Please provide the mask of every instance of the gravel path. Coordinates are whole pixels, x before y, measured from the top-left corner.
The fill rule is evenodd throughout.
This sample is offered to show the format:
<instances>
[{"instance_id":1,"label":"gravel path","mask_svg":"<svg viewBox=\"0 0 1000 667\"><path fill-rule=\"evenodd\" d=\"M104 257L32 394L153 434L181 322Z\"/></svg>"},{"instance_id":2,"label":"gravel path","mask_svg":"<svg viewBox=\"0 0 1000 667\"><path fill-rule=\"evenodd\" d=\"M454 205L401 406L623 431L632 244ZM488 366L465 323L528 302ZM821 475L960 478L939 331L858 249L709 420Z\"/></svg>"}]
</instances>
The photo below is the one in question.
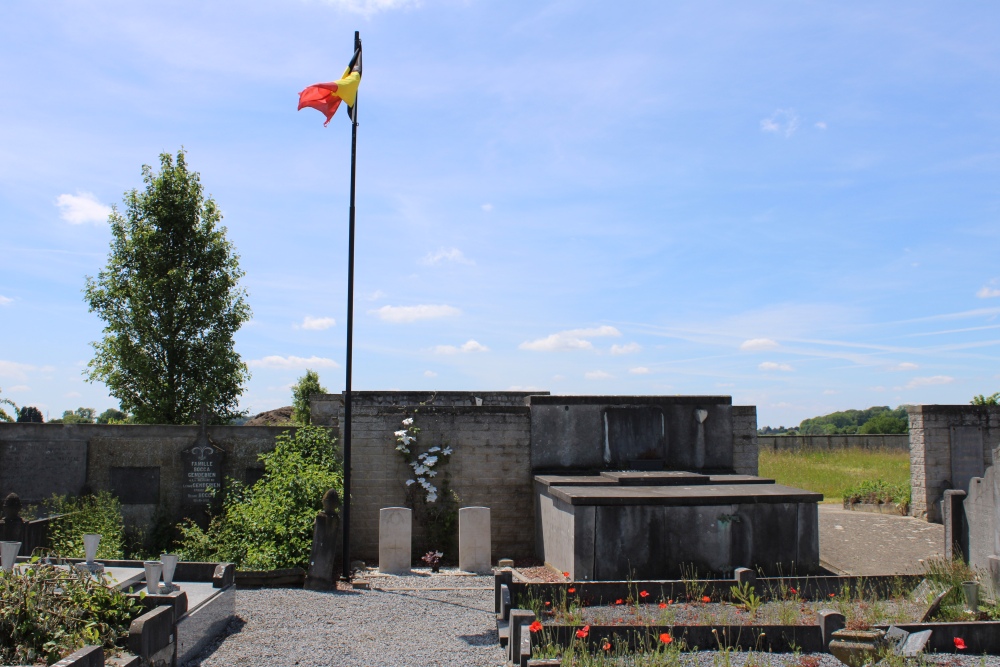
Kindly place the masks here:
<instances>
[{"instance_id":1,"label":"gravel path","mask_svg":"<svg viewBox=\"0 0 1000 667\"><path fill-rule=\"evenodd\" d=\"M292 589L239 590L237 596L237 620L230 624L229 634L188 665L206 667L268 666L419 667L442 666L493 667L503 665L504 658L498 642L494 612L493 577L447 576L373 577L371 591L324 593ZM430 590L447 587L460 590Z\"/></svg>"}]
</instances>

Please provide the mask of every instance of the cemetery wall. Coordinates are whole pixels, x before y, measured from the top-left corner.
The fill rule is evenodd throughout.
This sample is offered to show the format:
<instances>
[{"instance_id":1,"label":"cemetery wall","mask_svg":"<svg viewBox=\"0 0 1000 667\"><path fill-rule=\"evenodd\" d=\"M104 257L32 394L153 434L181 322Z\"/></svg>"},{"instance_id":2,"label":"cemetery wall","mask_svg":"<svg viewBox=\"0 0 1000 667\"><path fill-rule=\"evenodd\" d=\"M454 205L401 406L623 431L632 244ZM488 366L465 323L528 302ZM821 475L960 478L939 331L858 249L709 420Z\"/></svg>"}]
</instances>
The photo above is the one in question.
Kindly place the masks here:
<instances>
[{"instance_id":1,"label":"cemetery wall","mask_svg":"<svg viewBox=\"0 0 1000 667\"><path fill-rule=\"evenodd\" d=\"M875 435L851 434L849 435L793 435L757 436L760 451L797 451L836 450L856 448L870 450L903 451L909 451L909 434L887 435Z\"/></svg>"},{"instance_id":2,"label":"cemetery wall","mask_svg":"<svg viewBox=\"0 0 1000 667\"><path fill-rule=\"evenodd\" d=\"M939 523L943 520L940 503L945 490L952 489L967 491L972 477L982 477L987 466L993 464L993 450L1000 445L1000 406L948 405L909 406L911 487L912 491L911 515Z\"/></svg>"},{"instance_id":3,"label":"cemetery wall","mask_svg":"<svg viewBox=\"0 0 1000 667\"><path fill-rule=\"evenodd\" d=\"M757 434L757 415L755 406L732 406L733 439L733 468L737 474L758 475L759 445L759 438Z\"/></svg>"}]
</instances>

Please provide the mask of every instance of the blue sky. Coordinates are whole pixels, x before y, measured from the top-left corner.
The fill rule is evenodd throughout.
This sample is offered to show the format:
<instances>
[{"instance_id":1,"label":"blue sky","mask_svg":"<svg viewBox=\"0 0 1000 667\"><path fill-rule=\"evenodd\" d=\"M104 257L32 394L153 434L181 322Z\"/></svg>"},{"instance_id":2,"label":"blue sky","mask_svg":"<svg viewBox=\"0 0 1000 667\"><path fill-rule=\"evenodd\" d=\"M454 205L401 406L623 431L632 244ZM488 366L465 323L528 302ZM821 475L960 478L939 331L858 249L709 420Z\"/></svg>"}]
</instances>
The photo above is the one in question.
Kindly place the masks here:
<instances>
[{"instance_id":1,"label":"blue sky","mask_svg":"<svg viewBox=\"0 0 1000 667\"><path fill-rule=\"evenodd\" d=\"M336 78L349 60L355 28L365 42L365 73L359 96L357 280L354 387L358 389L537 389L576 394L730 394L736 403L758 405L759 424L777 426L838 409L907 403L959 403L1000 388L1000 85L1000 8L995 3L867 2L528 2L357 0L214 3L53 2L5 2L0 9L0 381L4 396L57 416L67 408L117 406L102 385L86 383L82 373L102 326L82 301L84 278L101 270L108 253L107 209L141 182L140 167L182 147L221 210L241 260L254 317L237 336L237 349L252 369L242 406L253 413L291 403L289 385L310 366L334 392L343 388L350 125L342 111L326 129L315 110L294 111L300 89Z\"/></svg>"}]
</instances>

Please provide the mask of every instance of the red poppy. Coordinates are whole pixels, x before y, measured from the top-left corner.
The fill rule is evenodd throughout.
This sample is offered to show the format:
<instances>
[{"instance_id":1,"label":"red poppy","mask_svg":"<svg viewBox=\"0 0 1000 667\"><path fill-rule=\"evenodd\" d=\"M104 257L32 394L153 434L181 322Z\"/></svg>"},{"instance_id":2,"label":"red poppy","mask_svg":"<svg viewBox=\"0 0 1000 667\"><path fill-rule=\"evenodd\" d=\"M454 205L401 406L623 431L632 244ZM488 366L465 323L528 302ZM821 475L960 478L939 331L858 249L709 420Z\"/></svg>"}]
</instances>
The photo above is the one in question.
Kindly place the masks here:
<instances>
[{"instance_id":1,"label":"red poppy","mask_svg":"<svg viewBox=\"0 0 1000 667\"><path fill-rule=\"evenodd\" d=\"M662 633L659 637L660 642L666 645L672 643L673 639L669 633Z\"/></svg>"},{"instance_id":2,"label":"red poppy","mask_svg":"<svg viewBox=\"0 0 1000 667\"><path fill-rule=\"evenodd\" d=\"M582 639L587 637L589 633L590 627L589 625L585 625L581 630L576 631L576 637Z\"/></svg>"},{"instance_id":3,"label":"red poppy","mask_svg":"<svg viewBox=\"0 0 1000 667\"><path fill-rule=\"evenodd\" d=\"M612 647L611 643L609 641L605 640L601 648L605 651L610 651Z\"/></svg>"},{"instance_id":4,"label":"red poppy","mask_svg":"<svg viewBox=\"0 0 1000 667\"><path fill-rule=\"evenodd\" d=\"M575 587L571 587L569 588L568 589L568 593L572 594L576 592L576 588Z\"/></svg>"},{"instance_id":5,"label":"red poppy","mask_svg":"<svg viewBox=\"0 0 1000 667\"><path fill-rule=\"evenodd\" d=\"M667 607L667 603L663 602L662 602L657 606L662 609Z\"/></svg>"},{"instance_id":6,"label":"red poppy","mask_svg":"<svg viewBox=\"0 0 1000 667\"><path fill-rule=\"evenodd\" d=\"M622 599L621 598L617 598L619 599L615 600L615 604L620 604L622 603Z\"/></svg>"},{"instance_id":7,"label":"red poppy","mask_svg":"<svg viewBox=\"0 0 1000 667\"><path fill-rule=\"evenodd\" d=\"M967 647L963 639L959 637L955 637L953 641L956 649L961 650L965 650Z\"/></svg>"},{"instance_id":8,"label":"red poppy","mask_svg":"<svg viewBox=\"0 0 1000 667\"><path fill-rule=\"evenodd\" d=\"M568 578L570 577L570 573L568 572L562 572L563 576Z\"/></svg>"},{"instance_id":9,"label":"red poppy","mask_svg":"<svg viewBox=\"0 0 1000 667\"><path fill-rule=\"evenodd\" d=\"M529 629L532 633L536 633L542 630L542 624L536 620L529 625Z\"/></svg>"},{"instance_id":10,"label":"red poppy","mask_svg":"<svg viewBox=\"0 0 1000 667\"><path fill-rule=\"evenodd\" d=\"M797 595L797 590L793 587L792 586L789 590L791 594L795 595L796 593Z\"/></svg>"},{"instance_id":11,"label":"red poppy","mask_svg":"<svg viewBox=\"0 0 1000 667\"><path fill-rule=\"evenodd\" d=\"M545 606L550 606L551 604L551 602L549 601L545 601Z\"/></svg>"},{"instance_id":12,"label":"red poppy","mask_svg":"<svg viewBox=\"0 0 1000 667\"><path fill-rule=\"evenodd\" d=\"M668 599L667 604L673 604L674 600L672 599Z\"/></svg>"},{"instance_id":13,"label":"red poppy","mask_svg":"<svg viewBox=\"0 0 1000 667\"><path fill-rule=\"evenodd\" d=\"M641 598L645 598L649 596L649 593L646 591L641 591L639 594Z\"/></svg>"},{"instance_id":14,"label":"red poppy","mask_svg":"<svg viewBox=\"0 0 1000 667\"><path fill-rule=\"evenodd\" d=\"M835 593L830 593L829 596L830 598L834 598L835 597Z\"/></svg>"},{"instance_id":15,"label":"red poppy","mask_svg":"<svg viewBox=\"0 0 1000 667\"><path fill-rule=\"evenodd\" d=\"M710 597L708 596L703 596L702 598L702 602L705 603L709 603L710 601Z\"/></svg>"}]
</instances>

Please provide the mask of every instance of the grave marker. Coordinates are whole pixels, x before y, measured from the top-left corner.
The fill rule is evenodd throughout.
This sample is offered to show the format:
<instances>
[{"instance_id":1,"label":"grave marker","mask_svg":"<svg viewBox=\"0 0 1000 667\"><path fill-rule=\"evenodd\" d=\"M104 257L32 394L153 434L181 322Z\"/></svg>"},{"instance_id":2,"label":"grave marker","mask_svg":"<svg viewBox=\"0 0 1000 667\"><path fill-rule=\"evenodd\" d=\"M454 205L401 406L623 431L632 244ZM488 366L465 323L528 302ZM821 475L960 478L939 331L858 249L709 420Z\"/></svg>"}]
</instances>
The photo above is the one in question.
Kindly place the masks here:
<instances>
[{"instance_id":1,"label":"grave marker","mask_svg":"<svg viewBox=\"0 0 1000 667\"><path fill-rule=\"evenodd\" d=\"M393 574L409 574L411 561L412 525L412 511L408 508L394 507L380 509L379 536L379 572Z\"/></svg>"},{"instance_id":2,"label":"grave marker","mask_svg":"<svg viewBox=\"0 0 1000 667\"><path fill-rule=\"evenodd\" d=\"M225 451L213 444L208 437L207 428L208 417L206 407L202 405L200 431L194 445L181 452L182 469L183 473L182 500L185 506L201 506L210 504L219 499L222 483L222 467Z\"/></svg>"},{"instance_id":3,"label":"grave marker","mask_svg":"<svg viewBox=\"0 0 1000 667\"><path fill-rule=\"evenodd\" d=\"M491 546L491 530L490 507L467 507L459 509L459 569L467 572L488 573L492 571Z\"/></svg>"}]
</instances>

